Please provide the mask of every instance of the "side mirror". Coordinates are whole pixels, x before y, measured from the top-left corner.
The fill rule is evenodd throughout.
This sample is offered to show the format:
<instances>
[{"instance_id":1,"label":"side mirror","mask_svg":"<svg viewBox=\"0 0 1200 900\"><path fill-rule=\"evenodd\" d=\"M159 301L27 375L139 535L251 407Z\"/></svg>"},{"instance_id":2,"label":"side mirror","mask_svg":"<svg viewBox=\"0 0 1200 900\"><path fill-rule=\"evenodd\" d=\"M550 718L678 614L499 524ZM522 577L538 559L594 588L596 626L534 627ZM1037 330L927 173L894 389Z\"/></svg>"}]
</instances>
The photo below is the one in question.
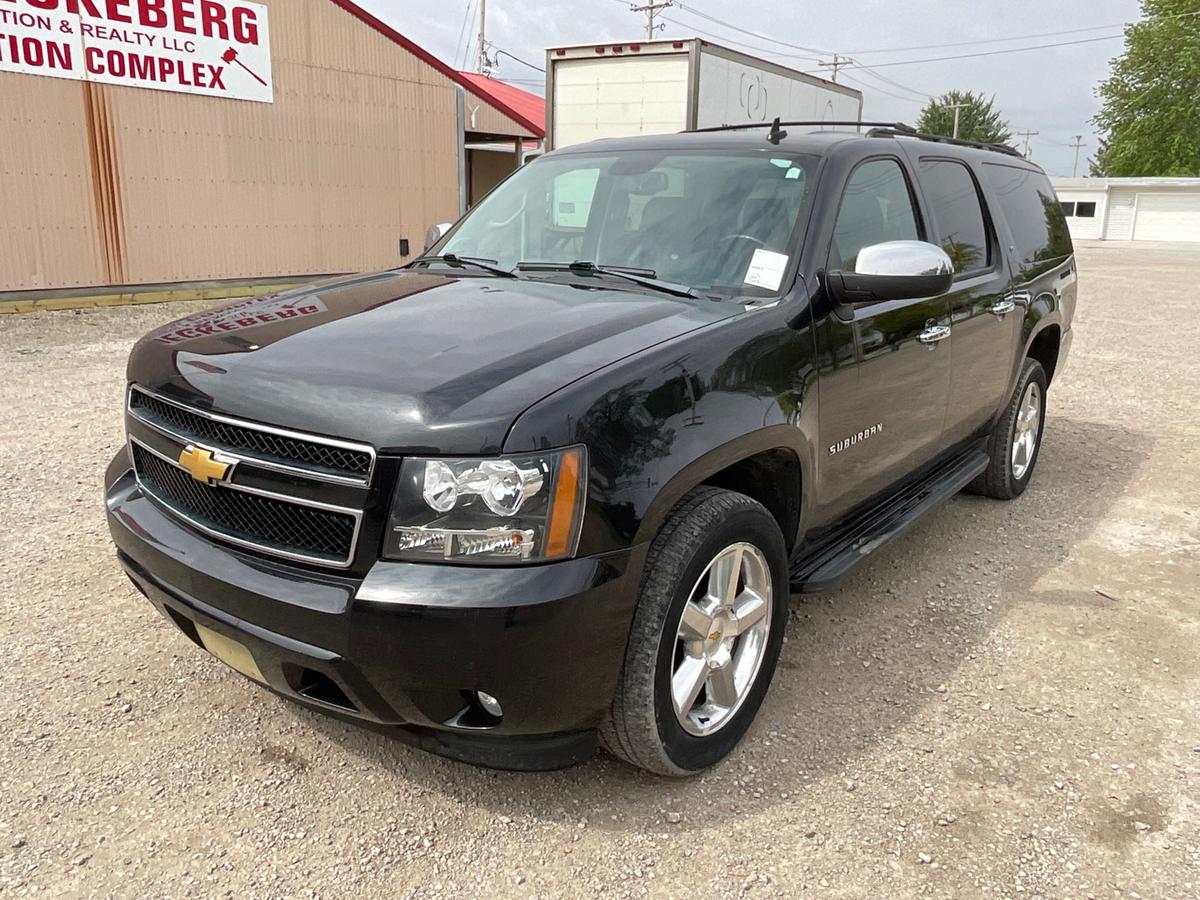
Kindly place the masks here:
<instances>
[{"instance_id":1,"label":"side mirror","mask_svg":"<svg viewBox=\"0 0 1200 900\"><path fill-rule=\"evenodd\" d=\"M439 223L429 227L425 234L425 244L423 252L426 252L444 236L452 227L452 223Z\"/></svg>"},{"instance_id":2,"label":"side mirror","mask_svg":"<svg viewBox=\"0 0 1200 900\"><path fill-rule=\"evenodd\" d=\"M941 295L950 289L954 272L953 262L941 248L923 241L902 240L881 243L862 248L856 259L854 272L830 271L825 274L826 287L837 302L854 305L894 300L916 299Z\"/></svg>"}]
</instances>

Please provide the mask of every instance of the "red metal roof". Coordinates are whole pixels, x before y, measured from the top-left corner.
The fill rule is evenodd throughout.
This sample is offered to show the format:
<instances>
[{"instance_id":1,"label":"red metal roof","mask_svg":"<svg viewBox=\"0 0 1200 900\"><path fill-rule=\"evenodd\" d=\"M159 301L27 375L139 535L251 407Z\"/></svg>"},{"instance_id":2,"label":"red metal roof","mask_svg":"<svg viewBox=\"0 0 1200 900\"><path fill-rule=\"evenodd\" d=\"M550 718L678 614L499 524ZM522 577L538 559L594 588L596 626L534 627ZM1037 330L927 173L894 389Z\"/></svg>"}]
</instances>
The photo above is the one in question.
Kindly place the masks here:
<instances>
[{"instance_id":1,"label":"red metal roof","mask_svg":"<svg viewBox=\"0 0 1200 900\"><path fill-rule=\"evenodd\" d=\"M544 100L530 93L476 74L459 72L454 69L350 0L331 0L337 5L382 35L410 52L446 76L503 113L539 138L544 137L545 129L545 113ZM477 79L484 84L476 83Z\"/></svg>"},{"instance_id":2,"label":"red metal roof","mask_svg":"<svg viewBox=\"0 0 1200 900\"><path fill-rule=\"evenodd\" d=\"M519 123L529 128L536 137L543 138L545 133L545 103L544 98L506 83L478 73L459 71L458 75L476 88L475 93L483 96L494 106Z\"/></svg>"}]
</instances>

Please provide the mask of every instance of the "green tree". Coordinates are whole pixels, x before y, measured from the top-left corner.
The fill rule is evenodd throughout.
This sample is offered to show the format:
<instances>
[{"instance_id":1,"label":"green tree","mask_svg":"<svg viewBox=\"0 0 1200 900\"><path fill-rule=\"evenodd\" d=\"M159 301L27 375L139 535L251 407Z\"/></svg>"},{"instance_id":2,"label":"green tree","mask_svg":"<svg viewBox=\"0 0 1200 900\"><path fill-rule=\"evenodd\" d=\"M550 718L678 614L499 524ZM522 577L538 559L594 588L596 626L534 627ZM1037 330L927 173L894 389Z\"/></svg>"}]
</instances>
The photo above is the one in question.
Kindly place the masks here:
<instances>
[{"instance_id":1,"label":"green tree","mask_svg":"<svg viewBox=\"0 0 1200 900\"><path fill-rule=\"evenodd\" d=\"M1200 0L1142 0L1143 20L1125 29L1125 52L1113 62L1111 74L1097 89L1103 107L1093 121L1100 130L1105 143L1094 159L1094 173L1110 176L1200 176Z\"/></svg>"},{"instance_id":2,"label":"green tree","mask_svg":"<svg viewBox=\"0 0 1200 900\"><path fill-rule=\"evenodd\" d=\"M1106 177L1109 165L1109 145L1107 140L1100 138L1098 142L1098 147L1096 151L1088 161L1089 171L1090 177Z\"/></svg>"},{"instance_id":3,"label":"green tree","mask_svg":"<svg viewBox=\"0 0 1200 900\"><path fill-rule=\"evenodd\" d=\"M980 92L951 90L930 101L922 111L917 123L917 129L923 133L954 137L955 104L966 104L958 110L959 118L958 138L965 140L990 143L1006 143L1011 136L1008 125L994 108L994 96L988 99Z\"/></svg>"}]
</instances>

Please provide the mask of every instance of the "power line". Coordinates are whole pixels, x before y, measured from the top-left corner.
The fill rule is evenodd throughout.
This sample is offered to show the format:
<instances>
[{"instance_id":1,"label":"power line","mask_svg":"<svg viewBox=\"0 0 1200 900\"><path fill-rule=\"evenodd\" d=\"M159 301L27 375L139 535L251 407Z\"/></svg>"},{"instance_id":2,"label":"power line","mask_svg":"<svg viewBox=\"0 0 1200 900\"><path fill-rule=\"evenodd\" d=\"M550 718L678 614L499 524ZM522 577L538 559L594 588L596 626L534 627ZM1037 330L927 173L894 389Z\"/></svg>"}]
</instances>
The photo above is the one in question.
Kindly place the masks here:
<instances>
[{"instance_id":1,"label":"power line","mask_svg":"<svg viewBox=\"0 0 1200 900\"><path fill-rule=\"evenodd\" d=\"M775 48L761 47L753 45L709 31L700 28L694 25L663 16L663 21L668 22L690 32L719 40L725 44L759 53L781 58L805 60L814 63L820 63L819 56L811 54L799 54L781 51Z\"/></svg>"},{"instance_id":2,"label":"power line","mask_svg":"<svg viewBox=\"0 0 1200 900\"><path fill-rule=\"evenodd\" d=\"M893 61L872 64L872 68L892 67L893 66L945 61L1026 52L1043 49L1077 45L1120 38L1124 35L1108 36L1004 49L938 57Z\"/></svg>"},{"instance_id":3,"label":"power line","mask_svg":"<svg viewBox=\"0 0 1200 900\"><path fill-rule=\"evenodd\" d=\"M868 66L856 60L852 60L853 64L857 67L857 70L870 75L876 79L890 85L895 88L902 90L919 97L923 100L930 98L931 92L914 89L880 73L875 72L871 66Z\"/></svg>"},{"instance_id":4,"label":"power line","mask_svg":"<svg viewBox=\"0 0 1200 900\"><path fill-rule=\"evenodd\" d=\"M494 50L497 55L503 55L508 57L519 63L539 72L545 73L545 69L518 57L505 50L504 50L489 42L489 46Z\"/></svg>"},{"instance_id":5,"label":"power line","mask_svg":"<svg viewBox=\"0 0 1200 900\"><path fill-rule=\"evenodd\" d=\"M772 43L799 50L820 55L831 55L834 51L828 49L816 48L792 43L743 28L692 8L690 4L685 4L676 0L676 6L681 10L693 15L713 22L735 31Z\"/></svg>"},{"instance_id":6,"label":"power line","mask_svg":"<svg viewBox=\"0 0 1200 900\"><path fill-rule=\"evenodd\" d=\"M1106 30L1139 24L1148 20L1138 20L1079 28L995 38L960 41L901 47L879 48L852 51L852 55L861 55L909 50L934 49L1022 40ZM1153 17L1156 19L1173 19L1200 16L1200 11L1187 12Z\"/></svg>"},{"instance_id":7,"label":"power line","mask_svg":"<svg viewBox=\"0 0 1200 900\"><path fill-rule=\"evenodd\" d=\"M470 20L474 0L467 0L462 23L458 39L456 43L454 58L455 68L460 70L465 64L464 45L464 39L467 34L467 25ZM459 63L460 56L463 56L463 63ZM469 39L465 50L469 51Z\"/></svg>"},{"instance_id":8,"label":"power line","mask_svg":"<svg viewBox=\"0 0 1200 900\"><path fill-rule=\"evenodd\" d=\"M925 100L918 100L913 98L890 92L884 89L856 78L848 74L843 74L843 77L849 82L858 85L867 90L882 94L904 102L920 105L924 105Z\"/></svg>"}]
</instances>

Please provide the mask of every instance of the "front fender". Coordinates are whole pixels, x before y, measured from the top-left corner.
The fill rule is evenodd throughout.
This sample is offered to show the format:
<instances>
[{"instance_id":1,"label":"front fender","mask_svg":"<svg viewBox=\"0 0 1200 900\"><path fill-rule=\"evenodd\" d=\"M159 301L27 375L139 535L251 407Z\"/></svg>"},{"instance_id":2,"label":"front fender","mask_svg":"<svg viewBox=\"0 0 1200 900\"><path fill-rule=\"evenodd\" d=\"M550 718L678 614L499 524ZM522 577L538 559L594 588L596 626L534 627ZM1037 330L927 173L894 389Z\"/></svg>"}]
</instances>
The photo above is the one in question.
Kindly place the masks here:
<instances>
[{"instance_id":1,"label":"front fender","mask_svg":"<svg viewBox=\"0 0 1200 900\"><path fill-rule=\"evenodd\" d=\"M740 460L773 449L792 453L802 474L814 460L817 408L812 330L789 328L782 308L750 311L619 361L537 403L518 418L505 442L505 452L520 452L575 443L586 443L589 453L588 503L579 554L604 553L651 540L671 509L687 491ZM808 480L801 478L797 490L806 488Z\"/></svg>"}]
</instances>

